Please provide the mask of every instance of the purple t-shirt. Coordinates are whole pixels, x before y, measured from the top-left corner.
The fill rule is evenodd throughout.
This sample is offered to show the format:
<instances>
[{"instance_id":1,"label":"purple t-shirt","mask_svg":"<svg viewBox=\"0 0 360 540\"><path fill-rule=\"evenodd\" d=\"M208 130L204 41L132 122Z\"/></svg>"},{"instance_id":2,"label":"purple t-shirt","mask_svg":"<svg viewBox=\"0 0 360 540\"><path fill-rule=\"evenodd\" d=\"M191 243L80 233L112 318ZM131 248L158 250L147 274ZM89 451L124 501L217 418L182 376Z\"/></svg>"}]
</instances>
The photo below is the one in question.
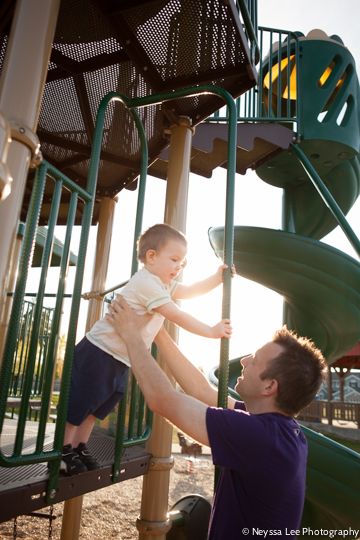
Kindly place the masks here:
<instances>
[{"instance_id":1,"label":"purple t-shirt","mask_svg":"<svg viewBox=\"0 0 360 540\"><path fill-rule=\"evenodd\" d=\"M207 428L214 464L222 468L215 494L209 529L208 540L235 540L259 537L258 529L278 531L271 534L290 539L296 537L289 531L299 529L304 504L307 454L307 442L297 422L292 418L276 413L250 414L245 411L243 402L237 402L235 410L208 407L206 416Z\"/></svg>"}]
</instances>

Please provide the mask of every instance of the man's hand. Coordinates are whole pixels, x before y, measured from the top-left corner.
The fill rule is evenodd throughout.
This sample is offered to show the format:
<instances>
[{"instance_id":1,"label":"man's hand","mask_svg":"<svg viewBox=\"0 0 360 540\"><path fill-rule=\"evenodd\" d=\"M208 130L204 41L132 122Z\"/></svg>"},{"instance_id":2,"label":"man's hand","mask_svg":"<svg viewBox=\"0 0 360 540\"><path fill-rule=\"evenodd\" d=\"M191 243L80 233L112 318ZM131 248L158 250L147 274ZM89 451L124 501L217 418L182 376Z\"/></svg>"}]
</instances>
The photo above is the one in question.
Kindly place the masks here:
<instances>
[{"instance_id":1,"label":"man's hand","mask_svg":"<svg viewBox=\"0 0 360 540\"><path fill-rule=\"evenodd\" d=\"M210 337L215 338L230 338L232 334L232 330L231 321L228 319L224 319L211 328L211 333Z\"/></svg>"},{"instance_id":2,"label":"man's hand","mask_svg":"<svg viewBox=\"0 0 360 540\"><path fill-rule=\"evenodd\" d=\"M134 336L139 337L139 333L151 317L150 315L137 315L133 309L128 305L126 301L121 295L117 295L116 299L109 305L109 310L105 317L113 326L117 333L122 337L125 342Z\"/></svg>"}]
</instances>

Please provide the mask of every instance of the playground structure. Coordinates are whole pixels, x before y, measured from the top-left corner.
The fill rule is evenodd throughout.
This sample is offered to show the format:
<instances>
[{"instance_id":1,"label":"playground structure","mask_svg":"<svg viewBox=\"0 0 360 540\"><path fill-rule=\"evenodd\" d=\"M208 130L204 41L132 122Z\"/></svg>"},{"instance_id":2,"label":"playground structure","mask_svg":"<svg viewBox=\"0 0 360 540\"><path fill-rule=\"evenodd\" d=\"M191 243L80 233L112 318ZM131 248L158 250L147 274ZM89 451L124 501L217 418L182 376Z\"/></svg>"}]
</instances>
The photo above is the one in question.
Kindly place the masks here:
<instances>
[{"instance_id":1,"label":"playground structure","mask_svg":"<svg viewBox=\"0 0 360 540\"><path fill-rule=\"evenodd\" d=\"M147 172L167 179L165 221L184 231L189 170L208 177L217 165L227 168L227 202L225 230L212 232L211 240L230 266L234 256L239 273L259 281L283 294L286 300L285 319L289 326L310 336L327 352L330 363L360 339L359 263L317 241L339 222L359 255L359 242L344 216L359 195L359 89L352 56L339 40L317 32L305 37L291 32L257 27L256 1L236 2L188 0L184 2L132 2L118 9L112 2L87 2L86 14L80 0L69 10L70 1L44 2L35 9L24 1L6 2L3 8L1 84L3 186L0 218L4 233L1 258L3 359L0 383L1 460L0 477L1 520L42 507L47 503L67 499L62 539L77 537L82 493L145 473L141 518L138 523L140 538L164 537L172 525L167 515L168 474L171 467L171 429L160 418L151 419L134 381L130 381L128 398L119 412L115 436L90 441L104 467L73 479L57 477L85 257L90 225L98 223L97 257L94 268L93 291L104 291L115 194L125 187L133 190L140 172L137 216L134 238L140 233ZM359 456L308 431L311 450L305 524L357 527ZM285 191L283 232L234 227L234 171L244 174L248 168L254 168L261 178ZM42 276L37 293L24 383L15 428L6 418L22 306L28 285L28 269L39 223L48 227L41 260ZM31 450L27 450L27 417L34 395L33 384L39 333L55 227L66 224L67 232L59 263L59 280L44 370L38 426ZM59 327L70 255L70 238L74 226L82 224L55 433L49 433L48 423ZM226 340L221 349L219 403L225 406L228 387L228 353ZM18 217L27 223L20 258L15 252ZM90 299L88 326L101 314L101 302L95 294ZM230 276L225 277L223 317L230 312ZM32 92L15 79L25 68L31 70ZM335 496L328 473L339 462ZM37 28L37 39L32 44L37 56L31 50L30 29ZM224 117L217 112L224 102L228 108ZM37 172L26 175L30 159ZM158 495L155 506L148 501L154 491ZM14 485L14 471L24 477ZM40 166L39 142L45 160ZM193 28L199 33L194 47ZM135 257L129 275L137 269ZM201 122L214 112L213 121ZM235 106L233 99L244 94ZM307 173L321 195L312 186Z\"/></svg>"}]
</instances>

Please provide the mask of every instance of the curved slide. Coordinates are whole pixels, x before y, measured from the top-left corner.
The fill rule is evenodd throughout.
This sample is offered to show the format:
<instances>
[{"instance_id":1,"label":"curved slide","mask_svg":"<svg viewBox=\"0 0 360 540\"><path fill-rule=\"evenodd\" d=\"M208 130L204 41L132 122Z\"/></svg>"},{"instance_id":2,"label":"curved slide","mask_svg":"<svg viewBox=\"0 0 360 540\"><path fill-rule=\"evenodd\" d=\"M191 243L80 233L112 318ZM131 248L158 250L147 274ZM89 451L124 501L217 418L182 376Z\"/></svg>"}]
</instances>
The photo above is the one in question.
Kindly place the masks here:
<instances>
[{"instance_id":1,"label":"curved slide","mask_svg":"<svg viewBox=\"0 0 360 540\"><path fill-rule=\"evenodd\" d=\"M324 354L330 364L351 348L360 339L360 263L338 250L311 238L276 230L251 227L234 227L234 262L239 274L271 288L283 296L287 307L287 325L301 334L311 337ZM303 426L309 443L307 490L302 527L333 529L360 529L360 455ZM210 242L217 255L221 257L223 253L223 227L209 230ZM239 359L230 362L230 387L234 387L240 368Z\"/></svg>"},{"instance_id":2,"label":"curved slide","mask_svg":"<svg viewBox=\"0 0 360 540\"><path fill-rule=\"evenodd\" d=\"M234 260L238 273L244 277L258 282L283 296L286 304L288 327L313 339L317 346L321 349L329 364L339 358L354 346L360 338L360 264L354 259L340 251L326 244L310 238L282 231L255 227L234 227ZM210 241L216 253L222 257L223 228L214 228L209 231Z\"/></svg>"}]
</instances>

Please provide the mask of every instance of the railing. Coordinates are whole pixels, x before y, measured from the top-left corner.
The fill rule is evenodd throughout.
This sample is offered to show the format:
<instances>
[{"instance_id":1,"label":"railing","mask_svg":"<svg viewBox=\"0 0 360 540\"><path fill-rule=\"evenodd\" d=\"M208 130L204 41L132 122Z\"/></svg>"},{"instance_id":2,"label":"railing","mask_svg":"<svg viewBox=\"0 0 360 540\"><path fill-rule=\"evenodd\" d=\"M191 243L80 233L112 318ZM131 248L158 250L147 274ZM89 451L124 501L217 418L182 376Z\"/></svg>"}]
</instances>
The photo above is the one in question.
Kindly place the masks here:
<instances>
[{"instance_id":1,"label":"railing","mask_svg":"<svg viewBox=\"0 0 360 540\"><path fill-rule=\"evenodd\" d=\"M12 392L12 386L19 330L21 326L24 302L41 208L44 198L51 198L51 206L45 243L42 257L41 272L37 294L33 306L32 321L26 354L26 367L23 379L21 396L18 410L16 432L12 451L6 454L0 451L0 465L6 467L45 462L50 463L49 494L54 493L57 484L58 468L63 442L63 432L67 408L67 395L69 390L72 352L74 348L86 249L91 219L96 184L90 185L83 189L49 164L44 161L37 171L34 181L19 266L17 283L13 298L12 306L0 375L0 433L3 429L6 409ZM62 197L69 198L66 232L57 281L57 290L54 301L55 305L50 324L50 335L47 344L41 378L41 400L36 441L32 452L23 453L23 447L29 406L34 388L37 384L39 343L41 342L42 322L46 286L48 282L48 272L52 256L54 232L58 217ZM53 380L59 336L60 323L70 256L70 245L76 214L82 210L82 228L74 287L72 293L73 297L66 344L67 358L64 363L54 442L50 451L44 445L47 422L49 417Z\"/></svg>"},{"instance_id":2,"label":"railing","mask_svg":"<svg viewBox=\"0 0 360 540\"><path fill-rule=\"evenodd\" d=\"M299 46L298 35L289 31L264 27L258 27L258 36L260 60L258 68L258 85L251 89L236 100L237 113L238 121L246 121L287 123L296 131L301 131L298 104L300 100L299 91ZM210 122L225 122L228 117L227 109L223 107L206 120Z\"/></svg>"},{"instance_id":3,"label":"railing","mask_svg":"<svg viewBox=\"0 0 360 540\"><path fill-rule=\"evenodd\" d=\"M356 422L359 429L360 427L360 403L344 402L337 401L315 400L302 410L298 418L301 420L316 421L320 421L324 419L328 420L329 424L331 424L333 420L351 422Z\"/></svg>"},{"instance_id":4,"label":"railing","mask_svg":"<svg viewBox=\"0 0 360 540\"><path fill-rule=\"evenodd\" d=\"M89 182L86 191L45 161L38 170L35 178L23 243L16 288L12 296L12 309L0 376L0 432L3 432L6 410L16 410L16 431L11 450L0 451L0 466L9 467L44 462L49 462L50 473L48 499L52 500L58 481L58 467L62 449L72 362L80 300L87 240L91 221L96 181ZM123 447L145 441L150 435L151 417L136 386L132 383L132 391L119 409L116 425L115 450L115 461L120 462ZM45 446L47 423L50 417L54 376L60 332L61 315L65 297L71 297L72 301L61 381L54 440L51 449ZM45 193L47 199L51 197L52 201L41 265L41 274L37 291L31 303L23 299L30 294L25 292L26 288L33 285L29 276L39 218ZM62 197L70 198L65 239L57 279L49 277L48 272L52 256L54 232L58 218ZM81 212L82 222L74 287L71 293L64 293L70 257L70 247L76 215ZM39 416L35 444L31 452L23 450L29 414L35 406ZM46 293L49 281L58 283L57 293ZM44 307L47 297L52 297L55 308ZM113 472L115 480L119 471L118 465Z\"/></svg>"}]
</instances>

